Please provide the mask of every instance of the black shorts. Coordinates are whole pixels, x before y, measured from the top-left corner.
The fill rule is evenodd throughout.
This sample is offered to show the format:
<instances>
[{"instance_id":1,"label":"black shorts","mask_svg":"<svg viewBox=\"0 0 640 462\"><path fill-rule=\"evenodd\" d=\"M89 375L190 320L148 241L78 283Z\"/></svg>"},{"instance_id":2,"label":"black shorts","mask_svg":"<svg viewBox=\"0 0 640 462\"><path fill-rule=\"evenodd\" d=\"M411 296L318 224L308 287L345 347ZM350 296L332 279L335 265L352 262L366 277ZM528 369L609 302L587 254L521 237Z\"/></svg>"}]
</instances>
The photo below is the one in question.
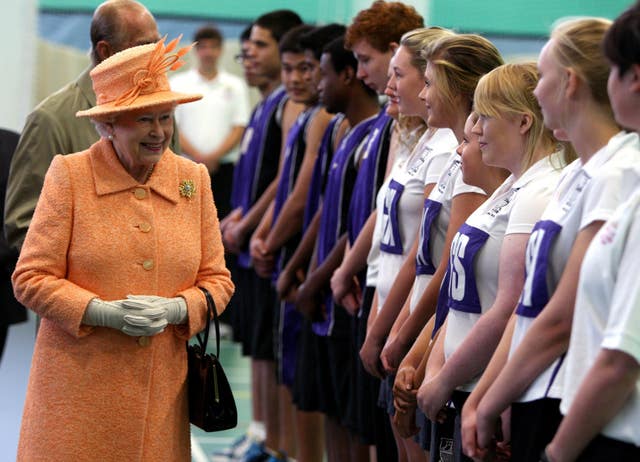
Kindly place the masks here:
<instances>
[{"instance_id":1,"label":"black shorts","mask_svg":"<svg viewBox=\"0 0 640 462\"><path fill-rule=\"evenodd\" d=\"M299 410L307 412L321 412L325 413L334 412L331 403L327 401L324 390L330 387L330 378L327 372L328 360L326 348L323 344L326 338L318 336L313 332L311 322L305 318L302 323L299 336L294 381L292 390L293 402Z\"/></svg>"},{"instance_id":2,"label":"black shorts","mask_svg":"<svg viewBox=\"0 0 640 462\"><path fill-rule=\"evenodd\" d=\"M277 378L279 384L283 384L292 389L295 381L295 373L297 365L298 343L301 326L303 318L300 312L296 310L295 304L278 300L274 309L275 318L274 321L274 344L276 352L277 369L278 373Z\"/></svg>"},{"instance_id":3,"label":"black shorts","mask_svg":"<svg viewBox=\"0 0 640 462\"><path fill-rule=\"evenodd\" d=\"M395 414L395 409L393 401L393 387L395 380L396 375L392 374L385 377L381 382L379 390L377 405L381 408L392 418Z\"/></svg>"},{"instance_id":4,"label":"black shorts","mask_svg":"<svg viewBox=\"0 0 640 462\"><path fill-rule=\"evenodd\" d=\"M252 274L255 274L253 269L244 268L236 264L232 271L232 279L235 285L235 291L232 300L231 306L227 310L232 309L231 318L233 333L233 340L240 343L242 348L242 354L246 356L250 355L251 349L251 335L248 335L253 324L252 320L248 315L252 313L247 307L253 306L253 281Z\"/></svg>"},{"instance_id":5,"label":"black shorts","mask_svg":"<svg viewBox=\"0 0 640 462\"><path fill-rule=\"evenodd\" d=\"M352 330L355 336L352 341L353 347L353 356L355 371L352 390L352 402L355 406L356 417L354 431L359 437L362 443L368 445L375 445L378 461L397 460L397 449L387 412L377 405L378 398L381 381L377 378L367 373L360 360L359 353L366 336L367 323L376 287L366 286L363 292L363 301L360 313L352 319Z\"/></svg>"},{"instance_id":6,"label":"black shorts","mask_svg":"<svg viewBox=\"0 0 640 462\"><path fill-rule=\"evenodd\" d=\"M534 401L511 403L511 444L512 460L538 462L540 454L553 438L563 418L559 410L560 399L543 398Z\"/></svg>"},{"instance_id":7,"label":"black shorts","mask_svg":"<svg viewBox=\"0 0 640 462\"><path fill-rule=\"evenodd\" d=\"M420 408L416 408L416 412L415 421L416 425L419 430L417 435L414 438L423 450L428 451L430 450L431 438L431 422Z\"/></svg>"},{"instance_id":8,"label":"black shorts","mask_svg":"<svg viewBox=\"0 0 640 462\"><path fill-rule=\"evenodd\" d=\"M276 293L269 278L262 278L258 276L253 271L253 299L252 304L245 313L248 319L252 319L251 334L251 347L250 354L253 359L260 360L275 360L274 335L274 312L276 304Z\"/></svg>"},{"instance_id":9,"label":"black shorts","mask_svg":"<svg viewBox=\"0 0 640 462\"><path fill-rule=\"evenodd\" d=\"M640 461L640 448L633 444L607 437L603 435L598 435L593 439L578 458L576 462L617 461Z\"/></svg>"},{"instance_id":10,"label":"black shorts","mask_svg":"<svg viewBox=\"0 0 640 462\"><path fill-rule=\"evenodd\" d=\"M364 369L359 353L366 337L367 323L375 291L375 287L366 286L363 292L363 300L360 313L352 319L352 329L354 333L353 354L355 366L354 382L352 400L355 404L355 430L365 444L376 444L376 428L381 428L384 435L385 422L388 426L388 419L386 413L377 406L379 392L381 381L371 375Z\"/></svg>"},{"instance_id":11,"label":"black shorts","mask_svg":"<svg viewBox=\"0 0 640 462\"><path fill-rule=\"evenodd\" d=\"M242 344L242 354L246 356L250 354L248 344L245 349L245 340L247 337L245 330L249 321L245 321L244 311L244 307L251 303L246 300L253 292L253 287L247 285L247 277L246 273L250 271L235 264L229 271L231 271L231 279L235 285L236 289L231 298L229 305L225 311L231 311L231 327L233 330L233 341Z\"/></svg>"},{"instance_id":12,"label":"black shorts","mask_svg":"<svg viewBox=\"0 0 640 462\"><path fill-rule=\"evenodd\" d=\"M446 418L442 423L438 422L432 422L431 428L430 455L430 460L439 461L454 461L454 434L456 411L452 408L448 407L445 409L446 413Z\"/></svg>"},{"instance_id":13,"label":"black shorts","mask_svg":"<svg viewBox=\"0 0 640 462\"><path fill-rule=\"evenodd\" d=\"M217 211L218 218L221 220L227 216L231 211L231 203L232 185L234 174L234 163L221 163L217 171L211 174L211 185Z\"/></svg>"},{"instance_id":14,"label":"black shorts","mask_svg":"<svg viewBox=\"0 0 640 462\"><path fill-rule=\"evenodd\" d=\"M350 339L346 337L330 335L325 338L324 345L326 349L327 363L326 371L329 381L329 387L325 390L324 399L326 403L331 403L330 409L327 409L327 415L343 426L348 427L347 416L347 411L350 405L349 403L351 396L351 377L353 373L353 362L351 354L351 348ZM343 309L339 307L335 309Z\"/></svg>"},{"instance_id":15,"label":"black shorts","mask_svg":"<svg viewBox=\"0 0 640 462\"><path fill-rule=\"evenodd\" d=\"M454 451L454 462L473 462L473 460L463 454L462 449L461 422L461 413L464 405L470 394L470 392L455 390L452 395L451 401L453 402L455 408L454 433L453 439L454 445L453 449ZM511 459L515 461L516 459Z\"/></svg>"}]
</instances>

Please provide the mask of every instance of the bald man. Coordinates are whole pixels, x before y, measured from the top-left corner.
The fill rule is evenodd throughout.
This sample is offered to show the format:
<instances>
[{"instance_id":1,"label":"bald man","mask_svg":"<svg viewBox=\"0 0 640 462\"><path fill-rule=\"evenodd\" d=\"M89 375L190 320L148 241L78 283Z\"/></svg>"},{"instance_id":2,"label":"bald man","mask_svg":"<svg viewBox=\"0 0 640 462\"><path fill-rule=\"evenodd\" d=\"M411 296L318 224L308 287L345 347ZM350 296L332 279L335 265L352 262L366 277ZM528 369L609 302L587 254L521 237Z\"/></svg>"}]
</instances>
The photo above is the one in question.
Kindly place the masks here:
<instances>
[{"instance_id":1,"label":"bald man","mask_svg":"<svg viewBox=\"0 0 640 462\"><path fill-rule=\"evenodd\" d=\"M98 6L93 15L90 32L92 45L91 54L91 65L75 80L42 101L28 117L11 164L5 201L4 230L9 246L19 251L25 238L49 165L56 154L67 154L85 150L100 138L89 118L75 118L75 112L93 107L97 103L89 72L93 67L112 55L130 47L159 41L159 34L154 17L141 3L131 0L109 0ZM175 152L179 152L177 133L175 133L170 148Z\"/></svg>"}]
</instances>

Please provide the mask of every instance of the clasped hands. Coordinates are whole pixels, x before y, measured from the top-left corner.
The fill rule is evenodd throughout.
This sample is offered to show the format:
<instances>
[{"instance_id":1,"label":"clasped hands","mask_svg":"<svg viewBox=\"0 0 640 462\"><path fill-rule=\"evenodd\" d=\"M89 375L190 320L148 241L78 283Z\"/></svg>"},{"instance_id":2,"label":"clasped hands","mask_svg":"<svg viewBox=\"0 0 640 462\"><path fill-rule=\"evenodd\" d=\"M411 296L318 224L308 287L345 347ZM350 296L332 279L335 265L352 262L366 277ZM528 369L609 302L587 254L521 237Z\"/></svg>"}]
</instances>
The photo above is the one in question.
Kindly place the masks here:
<instances>
[{"instance_id":1,"label":"clasped hands","mask_svg":"<svg viewBox=\"0 0 640 462\"><path fill-rule=\"evenodd\" d=\"M181 297L168 298L155 296L139 295L129 295L126 299L110 301L104 301L98 298L93 299L89 302L83 318L83 323L87 325L113 328L131 336L153 336L162 332L168 324L183 324L187 318L187 308L186 301Z\"/></svg>"},{"instance_id":2,"label":"clasped hands","mask_svg":"<svg viewBox=\"0 0 640 462\"><path fill-rule=\"evenodd\" d=\"M251 238L250 245L250 254L252 258L255 271L261 278L269 278L272 276L275 266L275 256L267 247L264 239L256 236Z\"/></svg>"}]
</instances>

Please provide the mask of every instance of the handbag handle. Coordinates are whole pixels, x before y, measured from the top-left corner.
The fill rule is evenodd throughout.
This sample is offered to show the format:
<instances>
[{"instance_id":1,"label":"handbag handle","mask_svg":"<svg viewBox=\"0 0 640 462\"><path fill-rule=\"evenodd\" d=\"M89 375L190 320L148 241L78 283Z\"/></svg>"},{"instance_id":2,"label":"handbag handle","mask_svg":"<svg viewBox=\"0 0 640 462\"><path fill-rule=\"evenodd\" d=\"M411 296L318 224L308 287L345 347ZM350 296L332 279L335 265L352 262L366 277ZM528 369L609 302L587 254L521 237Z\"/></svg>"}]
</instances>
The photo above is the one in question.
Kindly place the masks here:
<instances>
[{"instance_id":1,"label":"handbag handle","mask_svg":"<svg viewBox=\"0 0 640 462\"><path fill-rule=\"evenodd\" d=\"M208 342L210 325L211 314L213 313L214 324L216 337L216 357L219 358L220 344L220 332L218 315L213 297L211 295L207 289L203 287L198 288L204 293L207 304L207 320L204 331L204 342L198 333L197 336L202 352L204 353Z\"/></svg>"}]
</instances>

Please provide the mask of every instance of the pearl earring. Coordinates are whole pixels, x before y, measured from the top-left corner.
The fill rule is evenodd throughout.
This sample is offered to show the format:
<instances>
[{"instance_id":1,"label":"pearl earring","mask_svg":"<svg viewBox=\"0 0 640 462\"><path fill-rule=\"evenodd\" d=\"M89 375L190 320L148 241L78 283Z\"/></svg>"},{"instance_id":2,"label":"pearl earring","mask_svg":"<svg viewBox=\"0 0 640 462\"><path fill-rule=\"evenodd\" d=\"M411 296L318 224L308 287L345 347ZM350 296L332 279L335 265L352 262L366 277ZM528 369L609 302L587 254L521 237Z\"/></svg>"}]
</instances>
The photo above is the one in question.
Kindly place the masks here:
<instances>
[{"instance_id":1,"label":"pearl earring","mask_svg":"<svg viewBox=\"0 0 640 462\"><path fill-rule=\"evenodd\" d=\"M109 134L107 138L108 138L108 140L112 141L114 139L113 135Z\"/></svg>"}]
</instances>

